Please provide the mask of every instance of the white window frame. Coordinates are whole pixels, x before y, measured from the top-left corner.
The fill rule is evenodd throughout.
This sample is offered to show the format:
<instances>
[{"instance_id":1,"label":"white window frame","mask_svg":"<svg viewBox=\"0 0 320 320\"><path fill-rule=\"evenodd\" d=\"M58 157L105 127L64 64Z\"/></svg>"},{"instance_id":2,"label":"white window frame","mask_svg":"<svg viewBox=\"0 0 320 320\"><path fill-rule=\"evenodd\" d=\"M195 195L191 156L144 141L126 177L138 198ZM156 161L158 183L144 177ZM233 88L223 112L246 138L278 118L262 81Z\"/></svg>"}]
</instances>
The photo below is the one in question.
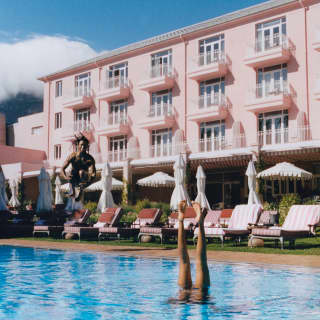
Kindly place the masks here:
<instances>
[{"instance_id":1,"label":"white window frame","mask_svg":"<svg viewBox=\"0 0 320 320\"><path fill-rule=\"evenodd\" d=\"M172 91L170 88L169 90L165 90L152 93L151 98L151 106L149 114L150 117L156 117L166 115L171 115L172 113Z\"/></svg>"},{"instance_id":2,"label":"white window frame","mask_svg":"<svg viewBox=\"0 0 320 320\"><path fill-rule=\"evenodd\" d=\"M61 159L62 151L61 144L57 144L59 145L54 145L54 160L59 160Z\"/></svg>"},{"instance_id":3,"label":"white window frame","mask_svg":"<svg viewBox=\"0 0 320 320\"><path fill-rule=\"evenodd\" d=\"M205 122L201 123L199 128L200 130L200 137L199 152L212 152L217 151L224 150L226 146L225 121L223 120L217 120L219 121Z\"/></svg>"},{"instance_id":4,"label":"white window frame","mask_svg":"<svg viewBox=\"0 0 320 320\"><path fill-rule=\"evenodd\" d=\"M59 112L55 113L55 129L59 129L62 128L62 112Z\"/></svg>"},{"instance_id":5,"label":"white window frame","mask_svg":"<svg viewBox=\"0 0 320 320\"><path fill-rule=\"evenodd\" d=\"M110 162L116 162L123 161L127 159L127 136L116 136L114 137L110 137L109 142L109 158Z\"/></svg>"},{"instance_id":6,"label":"white window frame","mask_svg":"<svg viewBox=\"0 0 320 320\"><path fill-rule=\"evenodd\" d=\"M110 125L127 123L127 110L128 104L127 100L122 100L118 101L112 102L110 104L110 111L108 123Z\"/></svg>"},{"instance_id":7,"label":"white window frame","mask_svg":"<svg viewBox=\"0 0 320 320\"><path fill-rule=\"evenodd\" d=\"M90 96L91 94L91 74L92 73L89 72L85 73L75 76L75 97Z\"/></svg>"},{"instance_id":8,"label":"white window frame","mask_svg":"<svg viewBox=\"0 0 320 320\"><path fill-rule=\"evenodd\" d=\"M60 81L56 81L55 86L55 97L58 98L56 97L61 97L62 95L62 80L58 80Z\"/></svg>"},{"instance_id":9,"label":"white window frame","mask_svg":"<svg viewBox=\"0 0 320 320\"><path fill-rule=\"evenodd\" d=\"M221 35L216 35L212 37L205 39L199 41L199 59L198 63L200 66L218 62L224 59L225 57L225 47L224 34L219 34Z\"/></svg>"},{"instance_id":10,"label":"white window frame","mask_svg":"<svg viewBox=\"0 0 320 320\"><path fill-rule=\"evenodd\" d=\"M207 81L201 82L199 86L200 95L199 96L199 106L200 108L220 105L225 103L225 78L223 77L221 78L214 79Z\"/></svg>"},{"instance_id":11,"label":"white window frame","mask_svg":"<svg viewBox=\"0 0 320 320\"><path fill-rule=\"evenodd\" d=\"M152 130L151 136L151 140L152 150L151 155L152 157L156 157L171 156L172 154L172 128L166 128L164 129Z\"/></svg>"},{"instance_id":12,"label":"white window frame","mask_svg":"<svg viewBox=\"0 0 320 320\"><path fill-rule=\"evenodd\" d=\"M43 126L35 126L37 127L32 127L31 130L31 135L35 135L38 136L42 134L42 132Z\"/></svg>"}]
</instances>

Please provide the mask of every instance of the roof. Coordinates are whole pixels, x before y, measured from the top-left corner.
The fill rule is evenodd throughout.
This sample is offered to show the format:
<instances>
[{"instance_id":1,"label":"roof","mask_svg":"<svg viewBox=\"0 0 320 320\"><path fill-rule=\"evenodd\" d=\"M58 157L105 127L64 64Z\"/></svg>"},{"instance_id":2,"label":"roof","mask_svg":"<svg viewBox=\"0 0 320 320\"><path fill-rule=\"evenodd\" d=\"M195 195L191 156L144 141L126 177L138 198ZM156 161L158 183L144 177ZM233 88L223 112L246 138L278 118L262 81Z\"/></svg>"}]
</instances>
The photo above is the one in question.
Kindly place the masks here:
<instances>
[{"instance_id":1,"label":"roof","mask_svg":"<svg viewBox=\"0 0 320 320\"><path fill-rule=\"evenodd\" d=\"M41 80L45 80L46 77L52 77L61 73L65 72L94 63L96 63L102 60L112 57L138 49L140 49L154 44L173 39L198 31L199 31L232 21L268 10L299 1L297 0L271 0L266 2L239 10L214 18L169 32L121 47L107 52L87 60L39 78Z\"/></svg>"}]
</instances>

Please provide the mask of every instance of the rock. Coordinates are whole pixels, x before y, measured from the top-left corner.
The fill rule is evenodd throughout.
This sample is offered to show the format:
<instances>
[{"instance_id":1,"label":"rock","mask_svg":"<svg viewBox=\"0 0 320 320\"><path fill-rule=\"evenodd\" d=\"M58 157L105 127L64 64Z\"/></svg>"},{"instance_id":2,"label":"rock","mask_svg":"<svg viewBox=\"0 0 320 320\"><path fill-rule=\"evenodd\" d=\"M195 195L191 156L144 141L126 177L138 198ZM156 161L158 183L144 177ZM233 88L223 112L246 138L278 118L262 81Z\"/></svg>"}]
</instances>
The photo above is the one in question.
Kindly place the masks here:
<instances>
[{"instance_id":1,"label":"rock","mask_svg":"<svg viewBox=\"0 0 320 320\"><path fill-rule=\"evenodd\" d=\"M148 235L143 235L142 237L141 235L140 241L143 243L147 243L152 242L153 238L152 240L152 236Z\"/></svg>"},{"instance_id":2,"label":"rock","mask_svg":"<svg viewBox=\"0 0 320 320\"><path fill-rule=\"evenodd\" d=\"M68 240L76 239L79 237L75 234L71 233L67 233L65 236L65 239Z\"/></svg>"},{"instance_id":3,"label":"rock","mask_svg":"<svg viewBox=\"0 0 320 320\"><path fill-rule=\"evenodd\" d=\"M256 238L252 238L254 239L250 239L248 242L248 247L264 247L264 240L262 239Z\"/></svg>"}]
</instances>

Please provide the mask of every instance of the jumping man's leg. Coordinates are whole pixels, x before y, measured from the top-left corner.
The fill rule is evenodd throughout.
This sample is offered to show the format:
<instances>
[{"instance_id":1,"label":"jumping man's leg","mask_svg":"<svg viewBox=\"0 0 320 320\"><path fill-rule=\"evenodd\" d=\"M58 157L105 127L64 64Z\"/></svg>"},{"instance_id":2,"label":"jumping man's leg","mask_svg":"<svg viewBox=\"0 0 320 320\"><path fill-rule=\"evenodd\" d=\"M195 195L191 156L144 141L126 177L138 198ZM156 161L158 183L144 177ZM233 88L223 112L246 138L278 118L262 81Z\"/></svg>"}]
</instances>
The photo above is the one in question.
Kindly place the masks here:
<instances>
[{"instance_id":1,"label":"jumping man's leg","mask_svg":"<svg viewBox=\"0 0 320 320\"><path fill-rule=\"evenodd\" d=\"M207 289L210 285L210 279L208 267L207 263L206 244L205 234L204 227L204 211L202 211L199 203L193 203L193 207L197 215L196 219L198 223L199 232L196 253L196 277L195 288L202 289Z\"/></svg>"},{"instance_id":2,"label":"jumping man's leg","mask_svg":"<svg viewBox=\"0 0 320 320\"><path fill-rule=\"evenodd\" d=\"M179 263L179 272L178 285L183 289L191 289L192 287L192 283L190 265L190 261L189 256L187 251L185 235L184 228L184 214L186 206L186 201L181 201L178 206L178 217L179 221L178 236L178 241Z\"/></svg>"}]
</instances>

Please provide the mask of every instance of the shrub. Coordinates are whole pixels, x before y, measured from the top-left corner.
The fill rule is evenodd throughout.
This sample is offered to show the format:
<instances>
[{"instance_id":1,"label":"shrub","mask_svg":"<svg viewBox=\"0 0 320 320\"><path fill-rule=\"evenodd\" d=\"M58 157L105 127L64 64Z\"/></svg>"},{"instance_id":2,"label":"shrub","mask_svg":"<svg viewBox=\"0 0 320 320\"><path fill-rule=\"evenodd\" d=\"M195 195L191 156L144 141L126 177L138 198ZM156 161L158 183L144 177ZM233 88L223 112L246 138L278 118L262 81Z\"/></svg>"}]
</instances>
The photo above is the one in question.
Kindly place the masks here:
<instances>
[{"instance_id":1,"label":"shrub","mask_svg":"<svg viewBox=\"0 0 320 320\"><path fill-rule=\"evenodd\" d=\"M89 225L93 225L93 224L97 223L98 220L100 215L99 213L94 213L93 215L92 213L88 219L88 221Z\"/></svg>"},{"instance_id":2,"label":"shrub","mask_svg":"<svg viewBox=\"0 0 320 320\"><path fill-rule=\"evenodd\" d=\"M95 214L97 211L97 203L95 202L90 201L88 202L84 205L84 208L90 210L92 214Z\"/></svg>"},{"instance_id":3,"label":"shrub","mask_svg":"<svg viewBox=\"0 0 320 320\"><path fill-rule=\"evenodd\" d=\"M276 210L274 211L279 211L279 203L277 202L269 202L271 203L265 202L263 205L263 209L265 210L272 211Z\"/></svg>"},{"instance_id":4,"label":"shrub","mask_svg":"<svg viewBox=\"0 0 320 320\"><path fill-rule=\"evenodd\" d=\"M279 211L280 215L279 220L280 225L282 225L292 205L299 204L301 203L301 199L299 195L297 194L287 194L283 196L279 204Z\"/></svg>"},{"instance_id":5,"label":"shrub","mask_svg":"<svg viewBox=\"0 0 320 320\"><path fill-rule=\"evenodd\" d=\"M135 210L133 210L137 213L139 213L142 209L147 208L149 208L153 207L151 205L151 201L147 199L145 199L137 201L136 205L135 206Z\"/></svg>"}]
</instances>

